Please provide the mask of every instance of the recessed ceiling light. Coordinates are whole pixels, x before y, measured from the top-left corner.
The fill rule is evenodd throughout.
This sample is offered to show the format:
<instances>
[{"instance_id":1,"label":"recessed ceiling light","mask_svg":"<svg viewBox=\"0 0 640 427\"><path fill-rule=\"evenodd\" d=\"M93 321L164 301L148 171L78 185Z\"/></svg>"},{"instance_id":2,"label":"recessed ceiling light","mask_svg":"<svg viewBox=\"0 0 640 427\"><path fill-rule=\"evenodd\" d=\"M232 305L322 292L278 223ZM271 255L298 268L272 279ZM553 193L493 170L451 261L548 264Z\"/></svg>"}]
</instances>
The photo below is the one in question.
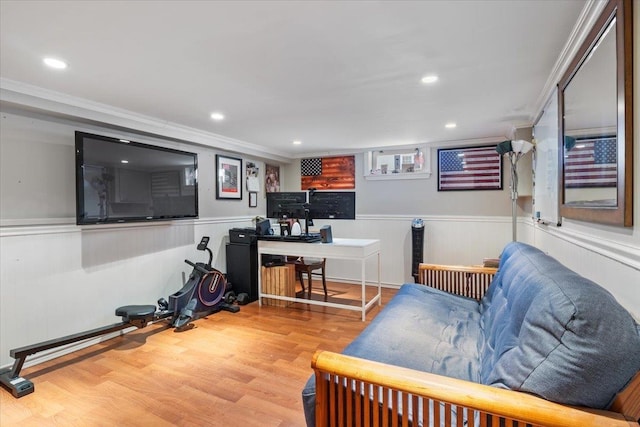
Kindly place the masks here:
<instances>
[{"instance_id":1,"label":"recessed ceiling light","mask_svg":"<svg viewBox=\"0 0 640 427\"><path fill-rule=\"evenodd\" d=\"M293 143L293 145L300 145L303 143L299 140L294 140Z\"/></svg>"},{"instance_id":2,"label":"recessed ceiling light","mask_svg":"<svg viewBox=\"0 0 640 427\"><path fill-rule=\"evenodd\" d=\"M215 120L216 121L220 121L224 119L225 118L224 115L218 112L215 112L210 115L211 119Z\"/></svg>"},{"instance_id":3,"label":"recessed ceiling light","mask_svg":"<svg viewBox=\"0 0 640 427\"><path fill-rule=\"evenodd\" d=\"M125 139L119 139L120 142L126 143L130 143L130 141Z\"/></svg>"},{"instance_id":4,"label":"recessed ceiling light","mask_svg":"<svg viewBox=\"0 0 640 427\"><path fill-rule=\"evenodd\" d=\"M123 160L125 159L121 160L121 163L123 164L127 164L130 162L127 160Z\"/></svg>"},{"instance_id":5,"label":"recessed ceiling light","mask_svg":"<svg viewBox=\"0 0 640 427\"><path fill-rule=\"evenodd\" d=\"M445 123L445 127L449 129L456 128L456 123L451 122L446 124Z\"/></svg>"},{"instance_id":6,"label":"recessed ceiling light","mask_svg":"<svg viewBox=\"0 0 640 427\"><path fill-rule=\"evenodd\" d=\"M61 60L55 58L49 57L43 58L43 62L48 66L52 68L59 69L63 69L67 68L67 63Z\"/></svg>"},{"instance_id":7,"label":"recessed ceiling light","mask_svg":"<svg viewBox=\"0 0 640 427\"><path fill-rule=\"evenodd\" d=\"M438 82L438 76L434 74L430 74L432 75L426 75L421 79L422 83L428 84L435 83L437 80Z\"/></svg>"}]
</instances>

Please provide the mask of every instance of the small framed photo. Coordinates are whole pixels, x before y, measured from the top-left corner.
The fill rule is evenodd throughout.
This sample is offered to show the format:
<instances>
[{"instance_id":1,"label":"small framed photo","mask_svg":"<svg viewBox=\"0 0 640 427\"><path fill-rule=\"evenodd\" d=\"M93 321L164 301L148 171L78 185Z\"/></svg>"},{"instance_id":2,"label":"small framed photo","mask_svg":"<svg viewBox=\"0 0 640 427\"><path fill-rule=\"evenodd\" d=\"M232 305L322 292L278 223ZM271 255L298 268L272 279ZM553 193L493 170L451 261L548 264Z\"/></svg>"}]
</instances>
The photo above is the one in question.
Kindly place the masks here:
<instances>
[{"instance_id":1,"label":"small framed photo","mask_svg":"<svg viewBox=\"0 0 640 427\"><path fill-rule=\"evenodd\" d=\"M496 145L487 146L471 147L438 150L438 191L486 190L502 190L502 157L496 150Z\"/></svg>"},{"instance_id":2,"label":"small framed photo","mask_svg":"<svg viewBox=\"0 0 640 427\"><path fill-rule=\"evenodd\" d=\"M257 207L257 199L258 193L254 191L250 191L249 194L249 207Z\"/></svg>"},{"instance_id":3,"label":"small framed photo","mask_svg":"<svg viewBox=\"0 0 640 427\"><path fill-rule=\"evenodd\" d=\"M229 199L242 200L242 159L228 157L220 155L216 155L216 169L217 173L216 178L216 199Z\"/></svg>"}]
</instances>

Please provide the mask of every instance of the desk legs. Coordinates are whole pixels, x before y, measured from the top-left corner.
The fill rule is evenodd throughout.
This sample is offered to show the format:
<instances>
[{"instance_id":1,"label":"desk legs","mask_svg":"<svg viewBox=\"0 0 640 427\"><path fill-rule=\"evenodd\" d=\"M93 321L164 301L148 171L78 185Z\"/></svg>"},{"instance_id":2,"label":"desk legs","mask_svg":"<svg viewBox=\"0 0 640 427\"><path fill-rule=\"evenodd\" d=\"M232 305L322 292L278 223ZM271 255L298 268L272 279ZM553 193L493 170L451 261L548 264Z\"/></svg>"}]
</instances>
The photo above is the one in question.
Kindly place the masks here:
<instances>
[{"instance_id":1,"label":"desk legs","mask_svg":"<svg viewBox=\"0 0 640 427\"><path fill-rule=\"evenodd\" d=\"M259 307L262 307L262 274L260 274L262 269L262 255L259 251L258 254L258 271L259 273L257 278L258 280L258 295Z\"/></svg>"},{"instance_id":2,"label":"desk legs","mask_svg":"<svg viewBox=\"0 0 640 427\"><path fill-rule=\"evenodd\" d=\"M379 295L378 301L378 305L381 306L381 261L380 254L378 251L377 256L377 263L378 269L377 267L378 283L378 297Z\"/></svg>"},{"instance_id":3,"label":"desk legs","mask_svg":"<svg viewBox=\"0 0 640 427\"><path fill-rule=\"evenodd\" d=\"M361 260L361 297L362 317L362 321L365 321L366 315L366 289L365 270L366 272L365 260Z\"/></svg>"},{"instance_id":4,"label":"desk legs","mask_svg":"<svg viewBox=\"0 0 640 427\"><path fill-rule=\"evenodd\" d=\"M270 298L278 300L283 300L296 303L302 303L321 306L351 310L356 311L361 311L361 320L365 322L367 310L376 303L381 307L381 276L380 253L376 254L378 282L377 287L377 294L367 303L366 296L366 261L371 258L371 255L364 259L360 258L361 264L361 305L351 305L306 299L269 294L264 292L262 280L262 274L258 274L258 299L260 308L263 304L262 298ZM262 258L263 252L258 249L258 269L261 273L262 265Z\"/></svg>"}]
</instances>

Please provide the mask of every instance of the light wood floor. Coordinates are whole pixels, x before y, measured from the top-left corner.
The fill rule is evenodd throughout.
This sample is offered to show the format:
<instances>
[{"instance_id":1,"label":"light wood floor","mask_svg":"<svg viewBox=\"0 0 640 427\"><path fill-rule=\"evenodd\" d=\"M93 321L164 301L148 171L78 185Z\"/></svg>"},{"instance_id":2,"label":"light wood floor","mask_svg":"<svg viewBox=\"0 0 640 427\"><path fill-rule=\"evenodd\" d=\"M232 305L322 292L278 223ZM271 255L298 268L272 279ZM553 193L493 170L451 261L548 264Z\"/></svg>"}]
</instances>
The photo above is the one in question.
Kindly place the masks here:
<instances>
[{"instance_id":1,"label":"light wood floor","mask_svg":"<svg viewBox=\"0 0 640 427\"><path fill-rule=\"evenodd\" d=\"M193 329L178 333L160 324L152 325L60 358L22 370L21 374L34 382L36 392L17 400L4 389L0 389L0 423L1 427L18 426L305 426L300 391L311 373L310 360L316 349L340 351L360 332L380 310L376 305L367 315L367 322L361 322L359 312L299 304L285 308L262 306L255 302L241 307L240 313L221 312L196 321ZM329 295L358 298L360 286L329 282ZM383 289L383 306L395 293L395 289ZM314 292L321 293L321 283L314 281Z\"/></svg>"}]
</instances>

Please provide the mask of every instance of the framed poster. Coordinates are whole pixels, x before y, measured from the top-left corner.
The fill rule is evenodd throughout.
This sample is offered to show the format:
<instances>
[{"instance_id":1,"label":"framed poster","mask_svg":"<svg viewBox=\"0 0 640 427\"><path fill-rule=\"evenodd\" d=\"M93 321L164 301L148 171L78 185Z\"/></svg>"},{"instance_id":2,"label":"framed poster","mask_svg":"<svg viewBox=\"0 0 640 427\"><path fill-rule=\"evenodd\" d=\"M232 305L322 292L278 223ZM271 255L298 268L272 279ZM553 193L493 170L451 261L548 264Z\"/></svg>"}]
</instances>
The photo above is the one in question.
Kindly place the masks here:
<instances>
[{"instance_id":1,"label":"framed poster","mask_svg":"<svg viewBox=\"0 0 640 427\"><path fill-rule=\"evenodd\" d=\"M279 176L280 172L280 167L272 165L266 164L265 183L266 193L280 192L280 180Z\"/></svg>"},{"instance_id":2,"label":"framed poster","mask_svg":"<svg viewBox=\"0 0 640 427\"><path fill-rule=\"evenodd\" d=\"M483 190L502 190L502 157L496 150L496 144L491 146L471 147L438 150L438 191Z\"/></svg>"},{"instance_id":3,"label":"framed poster","mask_svg":"<svg viewBox=\"0 0 640 427\"><path fill-rule=\"evenodd\" d=\"M242 200L242 195L241 175L242 173L242 160L240 159L228 157L220 155L216 155L216 169L217 173L216 178L216 199L229 199Z\"/></svg>"},{"instance_id":4,"label":"framed poster","mask_svg":"<svg viewBox=\"0 0 640 427\"><path fill-rule=\"evenodd\" d=\"M246 187L247 191L252 192L260 192L259 179L259 167L254 162L250 161L246 161L245 175L246 183Z\"/></svg>"}]
</instances>

